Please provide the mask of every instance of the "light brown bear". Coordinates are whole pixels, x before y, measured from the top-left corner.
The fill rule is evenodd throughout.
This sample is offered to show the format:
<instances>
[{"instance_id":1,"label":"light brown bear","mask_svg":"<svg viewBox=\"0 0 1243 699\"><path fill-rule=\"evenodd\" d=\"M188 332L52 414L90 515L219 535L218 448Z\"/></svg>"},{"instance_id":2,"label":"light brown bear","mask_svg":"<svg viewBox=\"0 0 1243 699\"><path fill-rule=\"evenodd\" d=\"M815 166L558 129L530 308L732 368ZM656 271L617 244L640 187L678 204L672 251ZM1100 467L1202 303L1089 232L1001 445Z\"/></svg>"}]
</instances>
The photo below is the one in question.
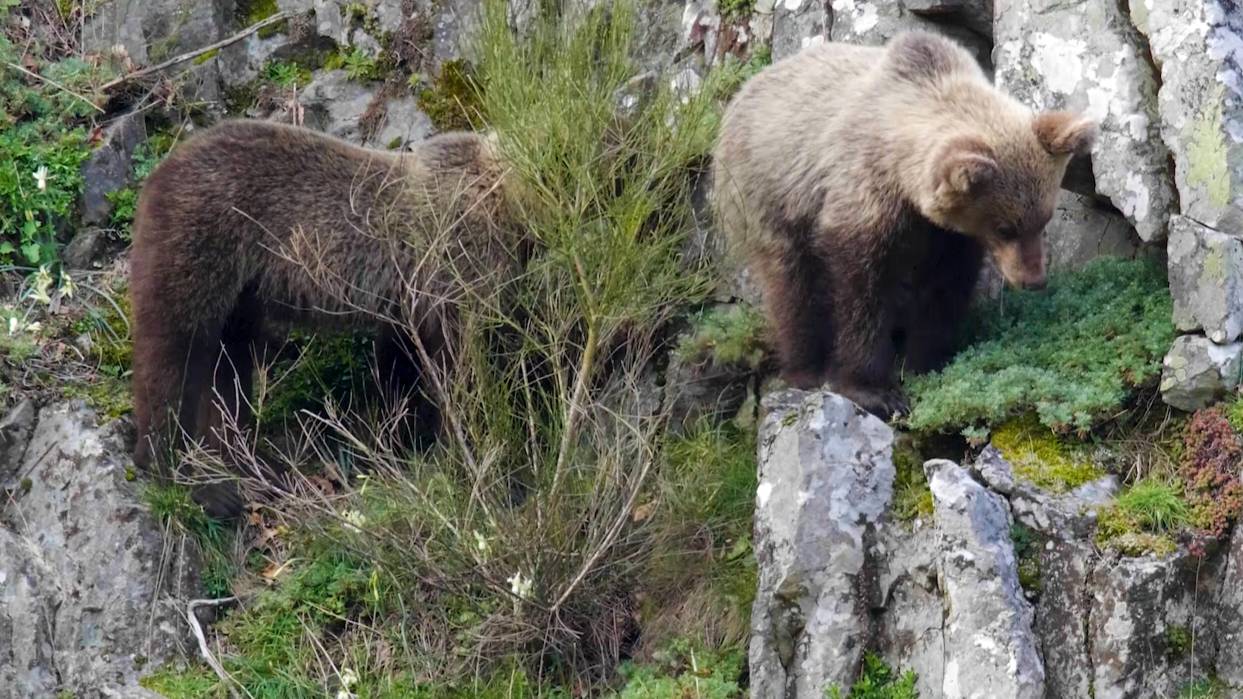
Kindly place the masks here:
<instances>
[{"instance_id":1,"label":"light brown bear","mask_svg":"<svg viewBox=\"0 0 1243 699\"><path fill-rule=\"evenodd\" d=\"M954 341L987 252L1010 285L1037 290L1045 285L1043 230L1054 211L1061 182L1071 155L1089 152L1097 131L1093 121L1068 112L1035 113L993 86L968 52L947 38L919 31L898 35L882 48L825 42L771 65L747 82L728 106L713 158L713 198L732 256L748 265L758 282L772 326L782 377L793 386L807 389L826 384L883 419L907 409L894 371L898 355L904 355L904 370L917 373L940 368L954 352Z\"/></svg>"},{"instance_id":2,"label":"light brown bear","mask_svg":"<svg viewBox=\"0 0 1243 699\"><path fill-rule=\"evenodd\" d=\"M271 328L309 322L319 326L363 325L381 329L380 373L394 390L412 391L419 374L409 329L414 329L430 360L441 363L453 349L456 304L468 294L485 296L514 278L523 267L530 243L513 222L505 168L494 139L471 133L445 133L422 142L410 153L394 153L361 148L311 130L267 122L239 120L222 123L188 139L154 170L141 191L135 218L130 291L134 316L134 402L138 439L134 459L139 466L171 465L186 438L219 447L218 431L227 412L244 424L248 418L254 351ZM200 497L214 514L229 514L239 505L226 489L204 489Z\"/></svg>"}]
</instances>

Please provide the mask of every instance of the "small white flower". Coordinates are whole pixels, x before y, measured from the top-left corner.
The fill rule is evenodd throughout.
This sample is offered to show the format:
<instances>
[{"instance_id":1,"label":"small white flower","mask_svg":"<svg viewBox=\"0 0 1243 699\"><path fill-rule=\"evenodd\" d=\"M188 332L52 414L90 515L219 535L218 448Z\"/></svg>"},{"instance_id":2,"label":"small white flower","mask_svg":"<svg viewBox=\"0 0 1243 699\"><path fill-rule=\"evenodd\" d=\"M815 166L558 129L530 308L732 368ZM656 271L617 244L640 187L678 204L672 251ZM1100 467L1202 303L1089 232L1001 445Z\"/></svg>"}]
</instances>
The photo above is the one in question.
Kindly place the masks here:
<instances>
[{"instance_id":1,"label":"small white flower","mask_svg":"<svg viewBox=\"0 0 1243 699\"><path fill-rule=\"evenodd\" d=\"M349 528L355 531L359 531L366 523L366 518L364 514L356 510L347 510L342 516Z\"/></svg>"},{"instance_id":2,"label":"small white flower","mask_svg":"<svg viewBox=\"0 0 1243 699\"><path fill-rule=\"evenodd\" d=\"M46 266L41 266L35 276L32 288L31 297L35 300L47 304L51 304L51 298L49 292L53 282L52 276Z\"/></svg>"},{"instance_id":3,"label":"small white flower","mask_svg":"<svg viewBox=\"0 0 1243 699\"><path fill-rule=\"evenodd\" d=\"M478 530L473 530L473 534L475 539L475 544L480 554L486 558L490 552L490 546L486 538Z\"/></svg>"},{"instance_id":4,"label":"small white flower","mask_svg":"<svg viewBox=\"0 0 1243 699\"><path fill-rule=\"evenodd\" d=\"M59 286L62 297L67 298L72 298L75 290L75 287L71 277L62 270L60 274Z\"/></svg>"},{"instance_id":5,"label":"small white flower","mask_svg":"<svg viewBox=\"0 0 1243 699\"><path fill-rule=\"evenodd\" d=\"M511 592L521 599L530 599L533 587L533 581L529 578L524 577L520 570L506 580L511 584Z\"/></svg>"},{"instance_id":6,"label":"small white flower","mask_svg":"<svg viewBox=\"0 0 1243 699\"><path fill-rule=\"evenodd\" d=\"M359 678L356 672L351 668L342 668L340 676L340 680L343 687L347 689L351 688L358 683Z\"/></svg>"},{"instance_id":7,"label":"small white flower","mask_svg":"<svg viewBox=\"0 0 1243 699\"><path fill-rule=\"evenodd\" d=\"M21 321L15 316L10 316L8 322L8 334L11 336L17 334L21 328Z\"/></svg>"},{"instance_id":8,"label":"small white flower","mask_svg":"<svg viewBox=\"0 0 1243 699\"><path fill-rule=\"evenodd\" d=\"M37 322L32 322L26 325L24 329L26 333L31 334L36 334L40 331L42 327L41 323L36 321Z\"/></svg>"},{"instance_id":9,"label":"small white flower","mask_svg":"<svg viewBox=\"0 0 1243 699\"><path fill-rule=\"evenodd\" d=\"M336 695L336 699L356 699L356 695L352 693L345 689L339 689Z\"/></svg>"},{"instance_id":10,"label":"small white flower","mask_svg":"<svg viewBox=\"0 0 1243 699\"><path fill-rule=\"evenodd\" d=\"M33 176L36 181L39 191L45 191L47 187L47 181L49 173L47 167L41 164L36 170Z\"/></svg>"}]
</instances>

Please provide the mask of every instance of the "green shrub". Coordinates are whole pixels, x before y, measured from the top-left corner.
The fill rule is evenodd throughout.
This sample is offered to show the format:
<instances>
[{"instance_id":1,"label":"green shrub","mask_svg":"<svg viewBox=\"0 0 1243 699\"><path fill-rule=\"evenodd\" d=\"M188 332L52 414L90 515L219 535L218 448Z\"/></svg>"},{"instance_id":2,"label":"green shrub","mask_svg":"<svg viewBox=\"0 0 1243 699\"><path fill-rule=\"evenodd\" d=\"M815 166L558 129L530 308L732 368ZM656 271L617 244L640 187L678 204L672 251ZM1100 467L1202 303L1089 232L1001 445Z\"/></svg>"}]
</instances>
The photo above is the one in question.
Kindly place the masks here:
<instances>
[{"instance_id":1,"label":"green shrub","mask_svg":"<svg viewBox=\"0 0 1243 699\"><path fill-rule=\"evenodd\" d=\"M691 319L691 331L682 338L676 350L681 359L689 364L738 365L753 370L758 369L767 357L768 347L766 340L767 324L763 315L748 306L735 305L723 308L715 307L699 313Z\"/></svg>"},{"instance_id":2,"label":"green shrub","mask_svg":"<svg viewBox=\"0 0 1243 699\"><path fill-rule=\"evenodd\" d=\"M29 54L21 55L5 36L0 35L0 164L0 260L0 264L21 263L35 266L52 262L56 257L56 240L58 229L72 218L83 185L80 169L90 152L86 118L96 112L92 103L78 95L91 94L92 86L100 77L99 70L73 57L54 62L44 62ZM24 65L64 88L34 79L8 65ZM0 20L7 16L7 9L0 8Z\"/></svg>"},{"instance_id":3,"label":"green shrub","mask_svg":"<svg viewBox=\"0 0 1243 699\"><path fill-rule=\"evenodd\" d=\"M738 684L745 660L745 654L739 650L722 653L696 647L684 641L674 641L667 649L657 654L653 663L641 665L625 662L618 671L625 683L621 691L614 695L618 699L667 699L675 697L695 697L705 699L740 699L744 695Z\"/></svg>"},{"instance_id":4,"label":"green shrub","mask_svg":"<svg viewBox=\"0 0 1243 699\"><path fill-rule=\"evenodd\" d=\"M1137 388L1148 385L1159 376L1162 357L1173 341L1172 307L1164 265L1150 258L1132 261L1104 258L1091 262L1080 271L1051 276L1047 292L1005 291L1001 301L976 310L968 335L972 342L942 371L906 379L913 405L908 424L912 430L940 432L960 431L971 436L1022 413L1034 410L1041 424L1058 431L1086 431L1119 412Z\"/></svg>"},{"instance_id":5,"label":"green shrub","mask_svg":"<svg viewBox=\"0 0 1243 699\"><path fill-rule=\"evenodd\" d=\"M918 693L915 687L917 676L913 671L907 671L899 676L878 656L868 651L865 655L860 677L851 688L847 694L843 695L840 688L835 686L828 689L825 695L831 699L918 699Z\"/></svg>"},{"instance_id":6,"label":"green shrub","mask_svg":"<svg viewBox=\"0 0 1243 699\"><path fill-rule=\"evenodd\" d=\"M934 511L933 497L923 467L925 460L915 439L910 434L900 434L895 442L893 453L893 461L895 468L895 475L893 501L893 513L899 521L909 523L919 518L930 519Z\"/></svg>"},{"instance_id":7,"label":"green shrub","mask_svg":"<svg viewBox=\"0 0 1243 699\"><path fill-rule=\"evenodd\" d=\"M371 360L374 355L374 338L364 333L318 334L295 330L289 334L289 341L302 349L297 356L278 360L260 372L256 422L261 426L278 425L293 419L302 411L321 412L329 402L347 405L352 397L366 393L372 387Z\"/></svg>"},{"instance_id":8,"label":"green shrub","mask_svg":"<svg viewBox=\"0 0 1243 699\"><path fill-rule=\"evenodd\" d=\"M443 63L440 72L433 83L419 92L418 105L440 131L479 129L482 122L479 89L471 66L464 60L456 59Z\"/></svg>"}]
</instances>

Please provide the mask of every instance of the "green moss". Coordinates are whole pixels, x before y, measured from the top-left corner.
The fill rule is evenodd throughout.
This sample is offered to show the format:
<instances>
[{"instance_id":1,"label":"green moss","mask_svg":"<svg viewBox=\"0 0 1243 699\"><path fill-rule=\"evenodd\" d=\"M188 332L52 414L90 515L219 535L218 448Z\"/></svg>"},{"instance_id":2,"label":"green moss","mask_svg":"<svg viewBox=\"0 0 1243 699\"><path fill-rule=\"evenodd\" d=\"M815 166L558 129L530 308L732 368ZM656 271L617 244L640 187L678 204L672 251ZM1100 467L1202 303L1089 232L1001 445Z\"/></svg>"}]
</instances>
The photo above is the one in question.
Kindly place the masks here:
<instances>
[{"instance_id":1,"label":"green moss","mask_svg":"<svg viewBox=\"0 0 1243 699\"><path fill-rule=\"evenodd\" d=\"M240 24L244 27L249 27L273 16L279 11L277 0L239 0L236 11L236 15ZM287 30L287 22L278 22L261 29L256 34L261 38L269 38Z\"/></svg>"},{"instance_id":2,"label":"green moss","mask_svg":"<svg viewBox=\"0 0 1243 699\"><path fill-rule=\"evenodd\" d=\"M1211 203L1218 208L1226 206L1229 202L1230 186L1230 176L1227 147L1224 140L1223 117L1224 85L1219 85L1207 102L1207 110L1189 125L1188 164L1186 179L1189 185L1200 187L1205 190Z\"/></svg>"},{"instance_id":3,"label":"green moss","mask_svg":"<svg viewBox=\"0 0 1243 699\"><path fill-rule=\"evenodd\" d=\"M680 340L676 351L683 362L694 365L705 364L742 366L752 370L758 369L764 361L769 350L766 340L767 324L762 314L748 306L732 305L725 307L716 307L700 313L691 320L691 331Z\"/></svg>"},{"instance_id":4,"label":"green moss","mask_svg":"<svg viewBox=\"0 0 1243 699\"><path fill-rule=\"evenodd\" d=\"M1180 658L1184 656L1191 650L1193 639L1191 631L1186 626L1172 625L1167 627L1165 635L1167 652L1174 658Z\"/></svg>"},{"instance_id":5,"label":"green moss","mask_svg":"<svg viewBox=\"0 0 1243 699\"><path fill-rule=\"evenodd\" d=\"M928 519L932 517L934 505L932 495L923 466L925 459L920 451L914 438L907 434L901 434L895 442L893 454L895 473L893 504L894 515L900 521L909 523L919 518Z\"/></svg>"},{"instance_id":6,"label":"green moss","mask_svg":"<svg viewBox=\"0 0 1243 699\"><path fill-rule=\"evenodd\" d=\"M1165 266L1155 259L1125 260L1101 257L1078 271L1051 276L1048 290L1041 292L1007 290L1000 302L975 309L965 332L970 344L942 371L905 378L913 406L907 425L916 431L969 433L1000 424L1015 416L1034 411L1042 424L1057 431L1088 430L1118 415L1138 388L1155 383L1160 374L1162 358L1173 340L1172 308Z\"/></svg>"},{"instance_id":7,"label":"green moss","mask_svg":"<svg viewBox=\"0 0 1243 699\"><path fill-rule=\"evenodd\" d=\"M1192 682L1183 687L1178 694L1178 699L1226 699L1235 695L1231 686L1215 677L1206 677Z\"/></svg>"},{"instance_id":8,"label":"green moss","mask_svg":"<svg viewBox=\"0 0 1243 699\"><path fill-rule=\"evenodd\" d=\"M219 55L219 49L213 49L199 55L192 60L193 65L201 65L211 60Z\"/></svg>"},{"instance_id":9,"label":"green moss","mask_svg":"<svg viewBox=\"0 0 1243 699\"><path fill-rule=\"evenodd\" d=\"M444 62L439 74L430 86L419 93L418 105L440 131L477 129L482 125L481 104L478 88L471 65L462 58Z\"/></svg>"},{"instance_id":10,"label":"green moss","mask_svg":"<svg viewBox=\"0 0 1243 699\"><path fill-rule=\"evenodd\" d=\"M1019 418L1009 420L992 432L992 443L1014 468L1016 475L1039 487L1056 492L1065 492L1102 477L1104 472L1072 446L1064 443L1048 428L1040 424L1035 414L1029 414Z\"/></svg>"},{"instance_id":11,"label":"green moss","mask_svg":"<svg viewBox=\"0 0 1243 699\"><path fill-rule=\"evenodd\" d=\"M83 384L71 384L64 387L63 393L66 398L83 400L103 417L110 420L117 419L131 412L133 408L131 389L128 381L112 377L105 376L91 382Z\"/></svg>"},{"instance_id":12,"label":"green moss","mask_svg":"<svg viewBox=\"0 0 1243 699\"><path fill-rule=\"evenodd\" d=\"M739 20L744 19L753 13L755 6L755 0L721 0L718 4L719 11L722 18L728 20Z\"/></svg>"},{"instance_id":13,"label":"green moss","mask_svg":"<svg viewBox=\"0 0 1243 699\"><path fill-rule=\"evenodd\" d=\"M838 686L829 687L824 694L830 699L918 699L918 692L916 688L917 675L912 671L899 674L892 669L878 656L871 652L865 654L860 677L845 695Z\"/></svg>"},{"instance_id":14,"label":"green moss","mask_svg":"<svg viewBox=\"0 0 1243 699\"><path fill-rule=\"evenodd\" d=\"M1041 575L1040 554L1042 543L1042 537L1036 532L1016 521L1011 527L1011 538L1017 560L1018 574L1020 585L1028 593L1034 595L1039 593L1041 589Z\"/></svg>"}]
</instances>

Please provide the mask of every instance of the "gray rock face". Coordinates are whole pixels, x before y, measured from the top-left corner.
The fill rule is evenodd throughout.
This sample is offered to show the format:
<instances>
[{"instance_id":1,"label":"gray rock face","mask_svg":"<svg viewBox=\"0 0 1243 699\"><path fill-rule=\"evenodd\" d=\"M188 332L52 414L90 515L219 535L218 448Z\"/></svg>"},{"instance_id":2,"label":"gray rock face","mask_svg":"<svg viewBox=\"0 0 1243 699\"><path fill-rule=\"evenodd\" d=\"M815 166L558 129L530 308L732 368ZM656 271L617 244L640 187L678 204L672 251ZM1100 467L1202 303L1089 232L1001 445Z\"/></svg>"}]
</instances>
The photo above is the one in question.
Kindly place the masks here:
<instances>
[{"instance_id":1,"label":"gray rock face","mask_svg":"<svg viewBox=\"0 0 1243 699\"><path fill-rule=\"evenodd\" d=\"M1176 181L1182 213L1204 224L1223 231L1243 231L1243 192L1239 191L1243 173L1243 82L1239 64L1243 45L1243 18L1235 2L1228 0L1130 0L1129 4L1134 25L1147 37L1153 58L1161 70L1161 85L1158 102L1164 139L1174 157Z\"/></svg>"},{"instance_id":2,"label":"gray rock face","mask_svg":"<svg viewBox=\"0 0 1243 699\"><path fill-rule=\"evenodd\" d=\"M1243 361L1243 342L1237 342L1227 345L1219 345L1202 336L1186 335L1176 339L1174 345L1164 358L1160 387L1162 398L1165 403L1181 410L1190 411L1205 407L1224 396L1238 385Z\"/></svg>"},{"instance_id":3,"label":"gray rock face","mask_svg":"<svg viewBox=\"0 0 1243 699\"><path fill-rule=\"evenodd\" d=\"M1219 641L1218 655L1214 664L1221 680L1232 686L1243 686L1243 585L1237 584L1243 574L1243 527L1236 527L1230 540L1224 578L1228 583L1221 586L1216 606L1217 633Z\"/></svg>"},{"instance_id":4,"label":"gray rock face","mask_svg":"<svg viewBox=\"0 0 1243 699\"><path fill-rule=\"evenodd\" d=\"M876 545L878 595L873 602L874 607L884 607L876 623L874 644L890 667L916 672L916 687L920 697L937 697L941 695L947 655L944 630L944 603L938 581L939 549L936 530L930 522L916 522L911 530L899 523L889 521L882 523Z\"/></svg>"},{"instance_id":5,"label":"gray rock face","mask_svg":"<svg viewBox=\"0 0 1243 699\"><path fill-rule=\"evenodd\" d=\"M759 0L756 5L756 14L771 23L771 45L773 60L779 60L793 54L814 43L825 41L832 19L827 3L816 0Z\"/></svg>"},{"instance_id":6,"label":"gray rock face","mask_svg":"<svg viewBox=\"0 0 1243 699\"><path fill-rule=\"evenodd\" d=\"M119 190L131 181L134 151L148 137L143 114L130 113L122 116L105 128L101 144L94 150L82 168L83 190L79 209L82 223L88 226L98 226L107 223L114 206L107 196Z\"/></svg>"},{"instance_id":7,"label":"gray rock face","mask_svg":"<svg viewBox=\"0 0 1243 699\"><path fill-rule=\"evenodd\" d=\"M1086 623L1091 639L1091 665L1094 669L1093 688L1097 699L1135 699L1176 695L1189 683L1196 679L1196 668L1210 668L1216 651L1215 620L1208 622L1214 596L1213 587L1221 577L1217 558L1201 563L1184 551L1166 557L1123 558L1102 563L1094 568L1089 584L1093 607ZM1227 580L1226 585L1238 585Z\"/></svg>"},{"instance_id":8,"label":"gray rock face","mask_svg":"<svg viewBox=\"0 0 1243 699\"><path fill-rule=\"evenodd\" d=\"M1097 119L1101 129L1091 157L1097 192L1108 197L1133 225L1144 241L1163 239L1168 213L1176 201L1168 152L1160 136L1161 123L1156 110L1157 79L1143 52L1142 40L1116 2L1063 3L1058 0L997 0L995 15L995 65L998 86L1034 109L1073 109Z\"/></svg>"},{"instance_id":9,"label":"gray rock face","mask_svg":"<svg viewBox=\"0 0 1243 699\"><path fill-rule=\"evenodd\" d=\"M0 488L9 487L20 469L22 458L34 427L37 411L35 404L29 398L15 405L0 421Z\"/></svg>"},{"instance_id":10,"label":"gray rock face","mask_svg":"<svg viewBox=\"0 0 1243 699\"><path fill-rule=\"evenodd\" d=\"M115 47L121 46L131 60L138 64L153 64L177 54L211 44L225 36L228 16L235 4L228 0L113 0L102 4L86 18L83 30L84 48L89 52L107 54Z\"/></svg>"},{"instance_id":11,"label":"gray rock face","mask_svg":"<svg viewBox=\"0 0 1243 699\"><path fill-rule=\"evenodd\" d=\"M869 634L867 575L868 544L891 499L894 470L891 458L893 433L887 425L838 395L790 390L767 396L759 440L760 481L756 499L755 548L760 567L759 590L753 607L750 652L751 685L754 697L819 696L832 684L847 687L855 680Z\"/></svg>"},{"instance_id":12,"label":"gray rock face","mask_svg":"<svg viewBox=\"0 0 1243 699\"><path fill-rule=\"evenodd\" d=\"M1170 289L1174 304L1174 321L1178 329L1184 331L1202 330L1213 341L1220 344L1232 342L1243 333L1243 239L1205 227L1184 216L1174 216L1171 220L1169 241L1167 247Z\"/></svg>"},{"instance_id":13,"label":"gray rock face","mask_svg":"<svg viewBox=\"0 0 1243 699\"><path fill-rule=\"evenodd\" d=\"M1047 250L1047 268L1052 273L1080 268L1089 261L1102 256L1133 258L1138 252L1140 242L1132 225L1123 217L1094 203L1091 198L1064 190L1060 194L1056 211L1045 230Z\"/></svg>"},{"instance_id":14,"label":"gray rock face","mask_svg":"<svg viewBox=\"0 0 1243 699\"><path fill-rule=\"evenodd\" d=\"M1033 610L1022 594L1010 531L1011 519L1005 500L972 479L967 471L950 461L934 460L925 464L934 500L936 524L941 547L938 568L948 607L944 628L946 656L941 696L985 699L994 697L1043 698L1045 690L1045 672L1032 628Z\"/></svg>"},{"instance_id":15,"label":"gray rock face","mask_svg":"<svg viewBox=\"0 0 1243 699\"><path fill-rule=\"evenodd\" d=\"M831 17L829 38L834 41L875 45L881 45L902 31L919 29L941 33L957 41L973 53L987 73L992 73L991 43L984 37L959 24L929 20L927 13L919 14L914 13L903 3L884 0L832 0L830 4Z\"/></svg>"},{"instance_id":16,"label":"gray rock face","mask_svg":"<svg viewBox=\"0 0 1243 699\"><path fill-rule=\"evenodd\" d=\"M376 89L350 80L343 69L318 73L315 78L299 96L299 102L304 110L305 124L310 127L356 143L385 148L401 148L420 141L435 132L430 120L420 109L412 96L385 100L378 107ZM369 139L364 132L364 117L378 109L383 111L382 120Z\"/></svg>"},{"instance_id":17,"label":"gray rock face","mask_svg":"<svg viewBox=\"0 0 1243 699\"><path fill-rule=\"evenodd\" d=\"M1024 525L1048 535L1067 540L1076 539L1089 540L1095 528L1097 510L1112 501L1119 490L1118 476L1109 474L1064 494L1051 493L1023 480L1015 474L1011 465L994 446L990 445L981 451L972 466L972 470L989 489L1007 497L1012 515Z\"/></svg>"},{"instance_id":18,"label":"gray rock face","mask_svg":"<svg viewBox=\"0 0 1243 699\"><path fill-rule=\"evenodd\" d=\"M0 511L5 524L0 525L0 696L49 696L61 690L92 697L121 690L135 695L139 672L154 667L180 654L186 631L176 607L167 603L168 595L190 594L196 578L196 557L164 540L162 528L141 505L139 485L127 477L127 449L117 423L98 427L94 414L77 403L65 403L41 410L17 477L28 481Z\"/></svg>"}]
</instances>

